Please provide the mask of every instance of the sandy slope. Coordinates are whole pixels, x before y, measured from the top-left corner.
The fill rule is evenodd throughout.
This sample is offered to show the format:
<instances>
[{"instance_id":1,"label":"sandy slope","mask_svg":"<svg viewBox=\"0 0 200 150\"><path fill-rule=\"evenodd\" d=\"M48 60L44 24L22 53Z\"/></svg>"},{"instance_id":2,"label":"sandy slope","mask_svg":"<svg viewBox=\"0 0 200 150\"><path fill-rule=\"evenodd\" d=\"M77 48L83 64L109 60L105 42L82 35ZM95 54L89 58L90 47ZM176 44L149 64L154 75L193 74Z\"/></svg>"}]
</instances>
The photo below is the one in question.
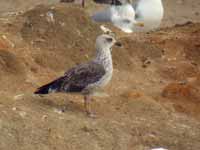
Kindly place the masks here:
<instances>
[{"instance_id":1,"label":"sandy slope","mask_svg":"<svg viewBox=\"0 0 200 150\"><path fill-rule=\"evenodd\" d=\"M93 107L97 114L97 119L88 118L84 113L82 96L76 95L54 94L43 97L33 95L32 92L39 86L63 74L64 71L76 64L89 60L94 53L94 40L99 33L99 24L94 24L90 19L87 13L91 11L96 4L89 2L87 10L80 9L78 6L68 5L39 6L22 14L13 15L1 21L0 38L0 125L0 149L13 150L33 150L37 149L46 150L61 150L65 149L74 150L149 150L150 148L161 147L167 148L170 150L196 150L200 149L200 125L199 121L200 117L200 79L199 75L200 55L200 24L188 23L146 34L142 33L127 35L121 32L117 29L109 25L117 34L117 39L123 43L123 48L113 48L114 71L114 75L112 80L105 90L108 95L107 97L96 97L93 103ZM173 19L168 18L164 19L164 24L174 24ZM50 22L47 13L53 13L55 21ZM184 1L184 7L189 6L188 2ZM66 110L63 112L59 111L62 109ZM169 6L171 1L167 1ZM172 5L168 8L172 10ZM181 22L178 18L176 21ZM182 7L178 10L181 11Z\"/></svg>"}]
</instances>

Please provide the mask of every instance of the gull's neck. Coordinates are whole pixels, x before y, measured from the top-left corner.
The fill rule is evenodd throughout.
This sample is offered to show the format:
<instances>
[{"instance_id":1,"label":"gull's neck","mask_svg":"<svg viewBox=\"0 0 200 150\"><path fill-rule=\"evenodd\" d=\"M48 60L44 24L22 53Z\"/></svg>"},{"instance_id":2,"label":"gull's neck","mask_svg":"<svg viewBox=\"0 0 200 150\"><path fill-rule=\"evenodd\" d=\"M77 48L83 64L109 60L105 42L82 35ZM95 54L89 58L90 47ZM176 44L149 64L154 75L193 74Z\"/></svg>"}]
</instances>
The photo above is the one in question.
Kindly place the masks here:
<instances>
[{"instance_id":1,"label":"gull's neck","mask_svg":"<svg viewBox=\"0 0 200 150\"><path fill-rule=\"evenodd\" d=\"M111 70L111 73L113 69L112 60L111 50L108 48L109 49L104 48L102 51L99 47L96 51L96 57L94 58L94 62L95 62L102 65L106 71L106 72L110 72Z\"/></svg>"}]
</instances>

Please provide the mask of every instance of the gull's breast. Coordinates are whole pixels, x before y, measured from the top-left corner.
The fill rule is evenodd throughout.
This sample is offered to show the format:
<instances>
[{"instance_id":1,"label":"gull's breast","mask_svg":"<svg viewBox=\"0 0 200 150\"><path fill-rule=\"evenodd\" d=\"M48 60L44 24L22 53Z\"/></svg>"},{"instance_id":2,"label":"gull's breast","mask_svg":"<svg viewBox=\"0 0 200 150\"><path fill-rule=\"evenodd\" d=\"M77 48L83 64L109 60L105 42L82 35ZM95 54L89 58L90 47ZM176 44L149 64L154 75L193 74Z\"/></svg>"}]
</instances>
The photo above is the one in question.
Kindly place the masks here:
<instances>
[{"instance_id":1,"label":"gull's breast","mask_svg":"<svg viewBox=\"0 0 200 150\"><path fill-rule=\"evenodd\" d=\"M138 5L136 9L136 13L137 13L139 18L143 18L145 20L155 20L162 19L164 11L163 9L162 2L160 1L140 1L140 3Z\"/></svg>"}]
</instances>

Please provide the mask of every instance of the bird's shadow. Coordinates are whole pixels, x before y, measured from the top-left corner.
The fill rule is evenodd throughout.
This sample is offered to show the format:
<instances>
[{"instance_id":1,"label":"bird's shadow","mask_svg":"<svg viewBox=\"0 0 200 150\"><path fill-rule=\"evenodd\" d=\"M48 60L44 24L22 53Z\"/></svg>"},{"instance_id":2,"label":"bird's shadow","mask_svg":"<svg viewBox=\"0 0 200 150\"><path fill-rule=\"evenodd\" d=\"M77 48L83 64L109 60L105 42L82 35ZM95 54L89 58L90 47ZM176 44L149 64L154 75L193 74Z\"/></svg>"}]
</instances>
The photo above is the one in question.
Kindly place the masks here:
<instances>
[{"instance_id":1,"label":"bird's shadow","mask_svg":"<svg viewBox=\"0 0 200 150\"><path fill-rule=\"evenodd\" d=\"M54 97L53 95L49 96L46 96L34 95L34 102L38 104L41 107L45 107L49 109L53 108L54 109L62 113L65 113L69 111L72 112L77 112L75 113L79 112L83 113L84 111L83 104L81 104L77 101L76 103L76 101L72 101L72 99L67 97L63 97L59 99L58 97Z\"/></svg>"}]
</instances>

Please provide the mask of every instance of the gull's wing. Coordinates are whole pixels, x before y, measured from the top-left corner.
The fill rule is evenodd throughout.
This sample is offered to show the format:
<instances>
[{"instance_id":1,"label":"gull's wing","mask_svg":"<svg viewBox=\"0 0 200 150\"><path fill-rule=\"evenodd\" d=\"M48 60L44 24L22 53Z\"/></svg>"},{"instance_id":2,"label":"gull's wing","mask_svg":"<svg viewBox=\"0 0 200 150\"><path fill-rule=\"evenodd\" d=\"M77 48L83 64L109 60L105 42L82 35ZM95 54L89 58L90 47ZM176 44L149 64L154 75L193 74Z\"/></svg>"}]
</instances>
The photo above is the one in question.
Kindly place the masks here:
<instances>
[{"instance_id":1,"label":"gull's wing","mask_svg":"<svg viewBox=\"0 0 200 150\"><path fill-rule=\"evenodd\" d=\"M90 84L94 83L98 81L102 78L105 73L104 67L101 65L94 62L90 62L88 63L82 64L75 67L71 69L67 72L66 72L64 76L62 85L61 86L61 91L70 92L80 92Z\"/></svg>"},{"instance_id":2,"label":"gull's wing","mask_svg":"<svg viewBox=\"0 0 200 150\"><path fill-rule=\"evenodd\" d=\"M75 67L71 69L67 72L61 77L49 83L38 88L34 93L37 94L47 94L53 92L80 92L90 84L94 83L100 80L103 76L105 73L103 66L94 62L90 62L88 63L82 64Z\"/></svg>"}]
</instances>

